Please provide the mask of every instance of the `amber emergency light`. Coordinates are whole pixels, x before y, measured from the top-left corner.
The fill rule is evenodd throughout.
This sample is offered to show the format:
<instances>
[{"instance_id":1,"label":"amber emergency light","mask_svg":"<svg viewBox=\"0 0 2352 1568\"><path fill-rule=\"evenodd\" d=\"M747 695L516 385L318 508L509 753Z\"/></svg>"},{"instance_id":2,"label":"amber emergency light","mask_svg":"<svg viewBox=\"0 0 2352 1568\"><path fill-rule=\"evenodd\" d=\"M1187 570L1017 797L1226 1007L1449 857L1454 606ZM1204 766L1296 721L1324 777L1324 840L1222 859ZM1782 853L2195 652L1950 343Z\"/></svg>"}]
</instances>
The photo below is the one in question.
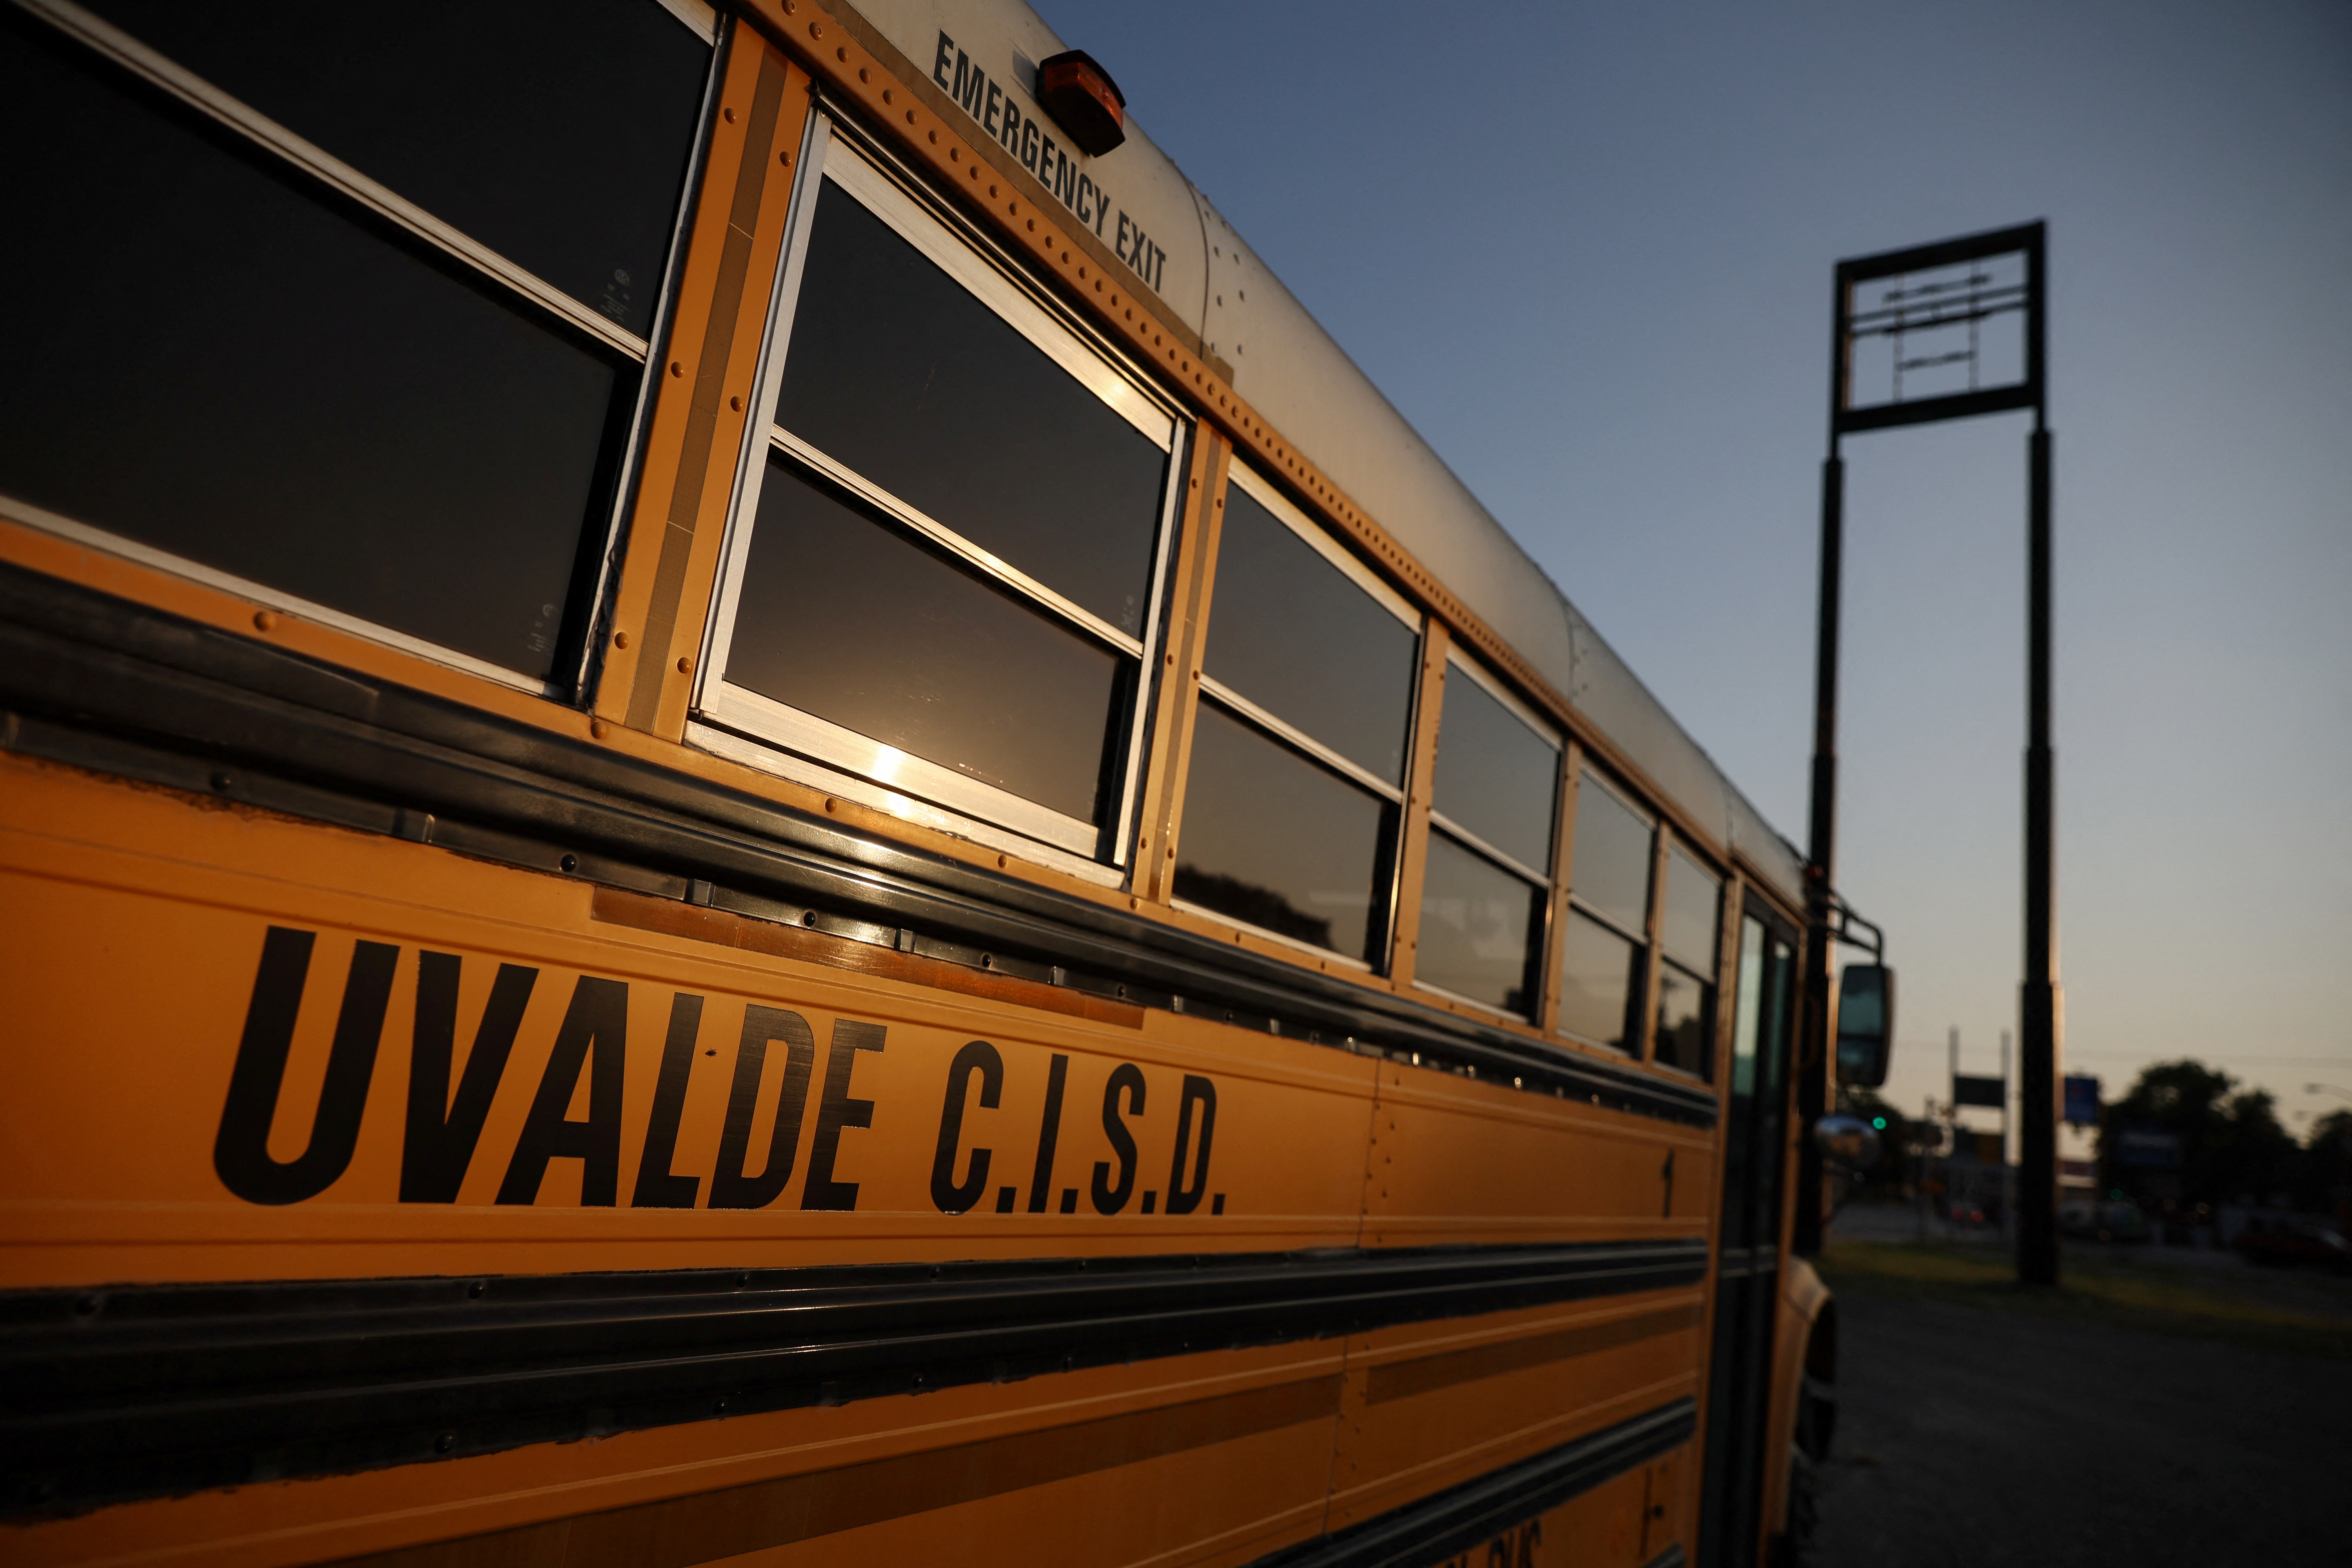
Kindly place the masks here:
<instances>
[{"instance_id":1,"label":"amber emergency light","mask_svg":"<svg viewBox=\"0 0 2352 1568\"><path fill-rule=\"evenodd\" d=\"M1108 73L1083 50L1069 50L1044 59L1037 68L1037 99L1055 121L1085 153L1098 156L1124 143L1124 97Z\"/></svg>"}]
</instances>

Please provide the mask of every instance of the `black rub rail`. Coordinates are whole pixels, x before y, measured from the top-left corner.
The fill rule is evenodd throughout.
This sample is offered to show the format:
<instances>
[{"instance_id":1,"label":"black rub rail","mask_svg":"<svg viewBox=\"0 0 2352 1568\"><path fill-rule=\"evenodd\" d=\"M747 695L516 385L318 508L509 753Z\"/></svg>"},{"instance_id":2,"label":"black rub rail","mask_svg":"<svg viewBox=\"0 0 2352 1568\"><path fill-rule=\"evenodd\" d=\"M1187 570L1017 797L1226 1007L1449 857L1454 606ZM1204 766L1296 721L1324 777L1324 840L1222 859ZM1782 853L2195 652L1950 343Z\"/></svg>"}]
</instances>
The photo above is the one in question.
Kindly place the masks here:
<instances>
[{"instance_id":1,"label":"black rub rail","mask_svg":"<svg viewBox=\"0 0 2352 1568\"><path fill-rule=\"evenodd\" d=\"M1707 1263L1702 1241L1652 1241L757 1269L138 1287L0 1293L0 1512L22 1516L194 1489L394 1465L748 1413L897 1394L1214 1350L1331 1337L1377 1327L1698 1284Z\"/></svg>"},{"instance_id":2,"label":"black rub rail","mask_svg":"<svg viewBox=\"0 0 2352 1568\"><path fill-rule=\"evenodd\" d=\"M1696 1401L1687 1397L1323 1537L1258 1559L1248 1568L1423 1568L1479 1547L1597 1486L1688 1442L1696 1429ZM1684 1554L1676 1544L1652 1560L1644 1568L1682 1568Z\"/></svg>"}]
</instances>

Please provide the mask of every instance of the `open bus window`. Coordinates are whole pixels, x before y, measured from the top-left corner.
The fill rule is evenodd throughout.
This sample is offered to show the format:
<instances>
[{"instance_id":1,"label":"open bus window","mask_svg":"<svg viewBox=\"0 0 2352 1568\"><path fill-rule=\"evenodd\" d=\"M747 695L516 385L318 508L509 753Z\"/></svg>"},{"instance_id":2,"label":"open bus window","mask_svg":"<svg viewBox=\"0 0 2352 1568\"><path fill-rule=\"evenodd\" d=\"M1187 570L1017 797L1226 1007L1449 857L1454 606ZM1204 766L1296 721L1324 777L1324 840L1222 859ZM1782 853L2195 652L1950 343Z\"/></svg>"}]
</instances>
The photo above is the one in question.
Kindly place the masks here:
<instances>
[{"instance_id":1,"label":"open bus window","mask_svg":"<svg viewBox=\"0 0 2352 1568\"><path fill-rule=\"evenodd\" d=\"M1533 1015L1540 975L1540 941L1549 887L1560 763L1559 744L1465 661L1451 659L1443 700L1433 783L1432 822L1421 904L1415 980L1521 1017Z\"/></svg>"},{"instance_id":2,"label":"open bus window","mask_svg":"<svg viewBox=\"0 0 2352 1568\"><path fill-rule=\"evenodd\" d=\"M1712 981L1719 959L1717 952L1721 882L1676 845L1670 845L1666 857L1665 888L1660 912L1661 964L1654 1060L1712 1080L1714 1062L1715 986Z\"/></svg>"},{"instance_id":3,"label":"open bus window","mask_svg":"<svg viewBox=\"0 0 2352 1568\"><path fill-rule=\"evenodd\" d=\"M960 832L1000 827L1090 859L1119 858L1126 837L1120 820L1139 736L1139 683L1174 495L1176 417L1075 327L820 121L817 183L804 206L776 301L765 405L773 412L765 462L751 466L740 496L698 711L704 720L778 749L757 755L786 773L809 762L869 781L885 809L944 808Z\"/></svg>"},{"instance_id":4,"label":"open bus window","mask_svg":"<svg viewBox=\"0 0 2352 1568\"><path fill-rule=\"evenodd\" d=\"M40 303L15 316L11 374L0 385L0 491L50 514L52 525L264 598L436 653L518 684L559 680L583 632L640 365L453 255L369 219L277 151L13 11L0 39L0 129L13 151L0 173L0 211L42 215L39 243L18 246L13 258L19 297Z\"/></svg>"},{"instance_id":5,"label":"open bus window","mask_svg":"<svg viewBox=\"0 0 2352 1568\"><path fill-rule=\"evenodd\" d=\"M149 47L641 338L649 337L713 49L656 0L507 0L467 5L320 5L306 0L241 0L236 5L193 5L184 0L89 0L89 8Z\"/></svg>"},{"instance_id":6,"label":"open bus window","mask_svg":"<svg viewBox=\"0 0 2352 1568\"><path fill-rule=\"evenodd\" d=\"M1559 1028L1567 1035L1635 1054L1640 1053L1648 948L1648 920L1654 846L1654 828L1588 770L1579 779L1570 886L1570 907L1565 931Z\"/></svg>"},{"instance_id":7,"label":"open bus window","mask_svg":"<svg viewBox=\"0 0 2352 1568\"><path fill-rule=\"evenodd\" d=\"M1255 475L1236 467L1229 481L1205 645L1202 682L1172 890L1187 903L1379 966L1383 958L1420 632L1412 607L1331 542Z\"/></svg>"}]
</instances>

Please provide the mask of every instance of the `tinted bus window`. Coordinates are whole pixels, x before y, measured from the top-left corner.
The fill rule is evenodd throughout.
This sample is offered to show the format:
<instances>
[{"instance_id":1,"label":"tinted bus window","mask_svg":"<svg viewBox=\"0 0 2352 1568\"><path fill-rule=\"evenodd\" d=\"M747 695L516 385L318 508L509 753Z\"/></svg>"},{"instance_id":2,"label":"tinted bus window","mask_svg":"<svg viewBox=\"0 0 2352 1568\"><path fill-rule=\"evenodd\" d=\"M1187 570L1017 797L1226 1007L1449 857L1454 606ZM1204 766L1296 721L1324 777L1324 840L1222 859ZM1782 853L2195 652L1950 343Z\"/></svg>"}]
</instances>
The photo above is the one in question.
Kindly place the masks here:
<instances>
[{"instance_id":1,"label":"tinted bus window","mask_svg":"<svg viewBox=\"0 0 2352 1568\"><path fill-rule=\"evenodd\" d=\"M1490 691L1475 670L1457 658L1450 664L1443 689L1415 970L1416 981L1520 1016L1531 1016L1536 1005L1560 763L1559 747Z\"/></svg>"},{"instance_id":2,"label":"tinted bus window","mask_svg":"<svg viewBox=\"0 0 2352 1568\"><path fill-rule=\"evenodd\" d=\"M1198 709L1174 889L1180 898L1283 935L1378 963L1385 940L1384 895L1397 819L1395 805L1280 743L1210 701Z\"/></svg>"},{"instance_id":3,"label":"tinted bus window","mask_svg":"<svg viewBox=\"0 0 2352 1568\"><path fill-rule=\"evenodd\" d=\"M1653 838L1650 826L1588 775L1579 787L1574 852L1570 878L1571 891L1580 902L1631 935L1646 931L1652 865Z\"/></svg>"},{"instance_id":4,"label":"tinted bus window","mask_svg":"<svg viewBox=\"0 0 2352 1568\"><path fill-rule=\"evenodd\" d=\"M910 796L1092 860L1118 859L1126 773L1138 744L1138 691L1180 431L1172 414L958 229L908 194L818 120L818 180L788 254L772 330L780 352L759 395L773 411L766 458L738 498L700 715L775 747L767 765L802 774L801 757L881 784L880 805Z\"/></svg>"},{"instance_id":5,"label":"tinted bus window","mask_svg":"<svg viewBox=\"0 0 2352 1568\"><path fill-rule=\"evenodd\" d=\"M1711 1079L1714 1067L1714 1008L1720 882L1676 845L1668 846L1665 883L1660 911L1660 943L1664 960L1660 970L1657 1029L1653 1055L1657 1061Z\"/></svg>"},{"instance_id":6,"label":"tinted bus window","mask_svg":"<svg viewBox=\"0 0 2352 1568\"><path fill-rule=\"evenodd\" d=\"M1036 615L1009 593L854 507L778 457L772 458L745 571L743 596L763 612L738 616L729 667L730 679L767 697L1084 821L1096 820L1124 661L1084 636Z\"/></svg>"},{"instance_id":7,"label":"tinted bus window","mask_svg":"<svg viewBox=\"0 0 2352 1568\"><path fill-rule=\"evenodd\" d=\"M1420 634L1399 601L1335 563L1304 536L1312 524L1251 489L1258 482L1235 468L1228 484L1205 641L1202 689L1218 702L1201 705L1179 846L1178 898L1380 966L1385 957L1389 879L1392 874ZM1273 925L1261 916L1265 890L1320 900L1305 921ZM1328 869L1299 882L1300 855L1307 845Z\"/></svg>"},{"instance_id":8,"label":"tinted bus window","mask_svg":"<svg viewBox=\"0 0 2352 1568\"><path fill-rule=\"evenodd\" d=\"M852 195L828 181L820 195L774 421L911 507L1132 637L1141 633L1169 453Z\"/></svg>"},{"instance_id":9,"label":"tinted bus window","mask_svg":"<svg viewBox=\"0 0 2352 1568\"><path fill-rule=\"evenodd\" d=\"M1402 784L1418 634L1237 484L1229 486L1203 665L1206 673L1391 785Z\"/></svg>"},{"instance_id":10,"label":"tinted bus window","mask_svg":"<svg viewBox=\"0 0 2352 1568\"><path fill-rule=\"evenodd\" d=\"M1538 951L1531 937L1540 927L1546 890L1502 868L1436 830L1432 832L1427 847L1415 971L1416 979L1499 1010L1524 1015L1533 1008Z\"/></svg>"},{"instance_id":11,"label":"tinted bus window","mask_svg":"<svg viewBox=\"0 0 2352 1568\"><path fill-rule=\"evenodd\" d=\"M1640 1049L1639 1019L1633 1003L1641 993L1644 950L1573 907L1566 919L1559 1021L1560 1032L1630 1052Z\"/></svg>"},{"instance_id":12,"label":"tinted bus window","mask_svg":"<svg viewBox=\"0 0 2352 1568\"><path fill-rule=\"evenodd\" d=\"M1549 870L1559 773L1559 752L1553 742L1533 730L1469 675L1458 669L1450 673L1444 690L1433 798L1435 810L1532 870Z\"/></svg>"},{"instance_id":13,"label":"tinted bus window","mask_svg":"<svg viewBox=\"0 0 2352 1568\"><path fill-rule=\"evenodd\" d=\"M1648 934L1654 829L1588 771L1579 779L1570 886L1570 910L1564 932L1559 1028L1564 1033L1638 1054L1641 1047L1648 955Z\"/></svg>"},{"instance_id":14,"label":"tinted bus window","mask_svg":"<svg viewBox=\"0 0 2352 1568\"><path fill-rule=\"evenodd\" d=\"M292 0L191 4L186 0L95 0L89 8L184 67L640 337L650 335L712 49L654 0L496 0L479 4L319 5Z\"/></svg>"},{"instance_id":15,"label":"tinted bus window","mask_svg":"<svg viewBox=\"0 0 2352 1568\"><path fill-rule=\"evenodd\" d=\"M64 517L540 679L549 676L584 612L572 593L575 574L593 563L583 531L605 512L613 458L638 371L582 345L436 252L406 247L336 205L268 153L116 77L111 68L25 22L0 23L0 212L43 216L11 254L20 308L11 328L11 374L0 380L0 489Z\"/></svg>"}]
</instances>

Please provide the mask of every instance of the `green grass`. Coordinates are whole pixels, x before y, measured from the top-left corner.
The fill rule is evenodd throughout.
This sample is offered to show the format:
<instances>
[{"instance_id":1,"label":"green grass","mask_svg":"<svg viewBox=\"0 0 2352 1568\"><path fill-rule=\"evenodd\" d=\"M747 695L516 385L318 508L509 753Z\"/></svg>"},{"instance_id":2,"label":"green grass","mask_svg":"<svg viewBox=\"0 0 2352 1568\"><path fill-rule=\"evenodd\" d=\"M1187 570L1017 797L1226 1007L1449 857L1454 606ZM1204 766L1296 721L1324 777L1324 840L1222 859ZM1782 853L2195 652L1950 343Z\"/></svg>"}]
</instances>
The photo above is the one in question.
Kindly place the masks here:
<instances>
[{"instance_id":1,"label":"green grass","mask_svg":"<svg viewBox=\"0 0 2352 1568\"><path fill-rule=\"evenodd\" d=\"M2007 1253L1917 1245L1840 1240L1832 1242L1819 1266L1832 1288L1883 1297L1937 1300L2172 1334L2227 1340L2257 1346L2352 1360L2352 1319L2299 1312L2254 1299L2216 1281L2161 1276L2124 1265L2069 1260L2062 1286L2053 1290L2020 1286Z\"/></svg>"}]
</instances>

